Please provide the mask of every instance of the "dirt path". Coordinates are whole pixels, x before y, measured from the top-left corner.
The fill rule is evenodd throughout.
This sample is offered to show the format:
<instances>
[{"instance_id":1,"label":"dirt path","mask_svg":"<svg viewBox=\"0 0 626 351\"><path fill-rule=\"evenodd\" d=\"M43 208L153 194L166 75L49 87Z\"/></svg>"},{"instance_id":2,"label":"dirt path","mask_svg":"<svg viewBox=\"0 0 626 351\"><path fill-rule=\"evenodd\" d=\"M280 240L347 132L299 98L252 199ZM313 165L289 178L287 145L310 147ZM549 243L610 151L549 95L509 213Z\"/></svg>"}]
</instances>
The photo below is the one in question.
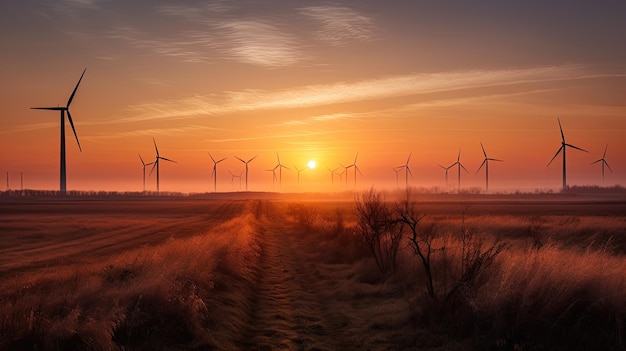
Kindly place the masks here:
<instances>
[{"instance_id":1,"label":"dirt path","mask_svg":"<svg viewBox=\"0 0 626 351\"><path fill-rule=\"evenodd\" d=\"M301 243L294 239L295 233L282 212L277 210L272 203L262 202L258 211L258 228L261 241L261 254L256 285L252 297L248 326L238 344L242 349L251 350L334 350L343 348L335 342L340 339L330 320L328 310L315 286L310 282L315 273L314 267L306 264L303 260Z\"/></svg>"}]
</instances>

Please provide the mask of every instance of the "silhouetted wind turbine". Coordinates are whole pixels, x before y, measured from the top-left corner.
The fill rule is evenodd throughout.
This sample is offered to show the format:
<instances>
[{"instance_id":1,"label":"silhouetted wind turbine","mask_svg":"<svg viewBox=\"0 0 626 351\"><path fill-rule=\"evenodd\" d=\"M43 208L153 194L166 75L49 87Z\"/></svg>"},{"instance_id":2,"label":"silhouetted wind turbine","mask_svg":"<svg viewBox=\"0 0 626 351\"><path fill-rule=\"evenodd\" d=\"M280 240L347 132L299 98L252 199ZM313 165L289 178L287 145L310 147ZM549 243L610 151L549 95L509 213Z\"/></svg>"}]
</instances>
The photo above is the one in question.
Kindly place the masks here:
<instances>
[{"instance_id":1,"label":"silhouetted wind turbine","mask_svg":"<svg viewBox=\"0 0 626 351\"><path fill-rule=\"evenodd\" d=\"M243 163L245 164L245 171L246 177L245 175L246 183L246 191L248 191L248 164L254 160L257 156L255 154L255 156L248 160L249 161L244 161L244 160L236 156L235 157Z\"/></svg>"},{"instance_id":2,"label":"silhouetted wind turbine","mask_svg":"<svg viewBox=\"0 0 626 351\"><path fill-rule=\"evenodd\" d=\"M405 169L405 187L408 188L408 176L410 173L412 177L412 173L409 167L409 164L412 153L410 153L405 164L397 167L399 169Z\"/></svg>"},{"instance_id":3,"label":"silhouetted wind turbine","mask_svg":"<svg viewBox=\"0 0 626 351\"><path fill-rule=\"evenodd\" d=\"M278 162L276 167L280 168L279 169L279 188L282 189L282 168L284 168L288 170L290 170L289 168L281 164L279 156L277 151L276 156L277 154L277 160Z\"/></svg>"},{"instance_id":4,"label":"silhouetted wind turbine","mask_svg":"<svg viewBox=\"0 0 626 351\"><path fill-rule=\"evenodd\" d=\"M154 138L153 137L153 142L155 147L156 155L155 161L153 162L153 166L150 173L151 175L154 170L156 166L156 175L157 195L160 191L160 177L159 164L159 160L162 160L170 162L176 163L176 161L163 157L160 156L156 142Z\"/></svg>"},{"instance_id":5,"label":"silhouetted wind turbine","mask_svg":"<svg viewBox=\"0 0 626 351\"><path fill-rule=\"evenodd\" d=\"M271 172L273 177L272 176L273 183L272 181L273 187L273 191L275 191L275 181L277 180L276 171L276 170L279 166L277 165L272 169L265 170Z\"/></svg>"},{"instance_id":6,"label":"silhouetted wind turbine","mask_svg":"<svg viewBox=\"0 0 626 351\"><path fill-rule=\"evenodd\" d=\"M152 164L153 164L153 162L149 163L145 163L140 154L138 154L140 159L143 166L143 190L144 194L146 190L145 188L146 182L146 167Z\"/></svg>"},{"instance_id":7,"label":"silhouetted wind turbine","mask_svg":"<svg viewBox=\"0 0 626 351\"><path fill-rule=\"evenodd\" d=\"M399 173L402 169L402 166L398 166L400 167L392 167L392 170L395 172L396 176L397 186L399 189Z\"/></svg>"},{"instance_id":8,"label":"silhouetted wind turbine","mask_svg":"<svg viewBox=\"0 0 626 351\"><path fill-rule=\"evenodd\" d=\"M47 110L60 111L60 126L61 124L60 136L60 195L66 195L66 164L65 141L65 114L66 112L80 151L82 151L69 109L69 108L81 81L86 71L86 67L79 79L79 80L69 98L66 107L42 107L30 108L32 109Z\"/></svg>"},{"instance_id":9,"label":"silhouetted wind turbine","mask_svg":"<svg viewBox=\"0 0 626 351\"><path fill-rule=\"evenodd\" d=\"M490 191L489 190L489 161L492 161L503 162L503 160L491 158L488 157L484 148L481 141L481 143L480 144L485 158L479 168L476 172L476 174L478 173L483 166L485 166L486 172L486 192Z\"/></svg>"},{"instance_id":10,"label":"silhouetted wind turbine","mask_svg":"<svg viewBox=\"0 0 626 351\"><path fill-rule=\"evenodd\" d=\"M604 186L605 172L605 168L604 170L605 164L612 173L614 173L613 172L608 163L605 159L606 154L608 146L609 145L606 145L602 158L595 161L590 164L594 164L599 162L601 163L602 175L603 184Z\"/></svg>"},{"instance_id":11,"label":"silhouetted wind turbine","mask_svg":"<svg viewBox=\"0 0 626 351\"><path fill-rule=\"evenodd\" d=\"M294 167L297 172L297 182L299 187L300 181L300 173L306 169L308 167L305 167L301 169L297 168L297 167L295 164Z\"/></svg>"},{"instance_id":12,"label":"silhouetted wind turbine","mask_svg":"<svg viewBox=\"0 0 626 351\"><path fill-rule=\"evenodd\" d=\"M461 149L459 149L458 157L457 158L457 162L456 162L450 166L458 165L458 183L457 188L458 186L458 192L460 192L461 176L461 171L460 173L461 168L467 172L468 173L470 172L464 167L460 161L460 155Z\"/></svg>"},{"instance_id":13,"label":"silhouetted wind turbine","mask_svg":"<svg viewBox=\"0 0 626 351\"><path fill-rule=\"evenodd\" d=\"M362 175L362 174L356 163L357 161L358 155L358 151L355 156L355 158L353 164L349 165L346 167L345 167L347 172L347 168L355 167L353 168L355 169L354 176L354 183L355 189L356 191L356 186L357 172ZM346 186L347 184L347 174L346 176Z\"/></svg>"},{"instance_id":14,"label":"silhouetted wind turbine","mask_svg":"<svg viewBox=\"0 0 626 351\"><path fill-rule=\"evenodd\" d=\"M214 164L213 168L212 175L214 179L214 192L216 192L216 188L217 170L217 164L225 160L227 158L223 158L217 161L214 159L210 153L208 153L210 157Z\"/></svg>"},{"instance_id":15,"label":"silhouetted wind turbine","mask_svg":"<svg viewBox=\"0 0 626 351\"><path fill-rule=\"evenodd\" d=\"M234 184L234 180L235 178L239 178L240 188L239 190L241 190L241 173L244 171L241 171L239 175L237 175L233 174L229 169L229 173L230 173L232 177L231 180L231 190Z\"/></svg>"},{"instance_id":16,"label":"silhouetted wind turbine","mask_svg":"<svg viewBox=\"0 0 626 351\"><path fill-rule=\"evenodd\" d=\"M558 155L562 150L563 156L563 171L562 169L563 175L562 174L563 179L563 190L566 190L567 186L566 175L566 151L567 147L569 147L580 150L581 151L588 152L588 151L573 145L566 143L564 135L560 121L560 119L557 119L559 126L562 139L561 147L559 148L554 156L550 161L547 166L549 166L552 162Z\"/></svg>"},{"instance_id":17,"label":"silhouetted wind turbine","mask_svg":"<svg viewBox=\"0 0 626 351\"><path fill-rule=\"evenodd\" d=\"M446 167L440 164L439 165L441 168L445 170L445 174L446 186L449 187L448 177L448 173L449 169L453 167L456 163L455 163L451 165L447 167Z\"/></svg>"}]
</instances>

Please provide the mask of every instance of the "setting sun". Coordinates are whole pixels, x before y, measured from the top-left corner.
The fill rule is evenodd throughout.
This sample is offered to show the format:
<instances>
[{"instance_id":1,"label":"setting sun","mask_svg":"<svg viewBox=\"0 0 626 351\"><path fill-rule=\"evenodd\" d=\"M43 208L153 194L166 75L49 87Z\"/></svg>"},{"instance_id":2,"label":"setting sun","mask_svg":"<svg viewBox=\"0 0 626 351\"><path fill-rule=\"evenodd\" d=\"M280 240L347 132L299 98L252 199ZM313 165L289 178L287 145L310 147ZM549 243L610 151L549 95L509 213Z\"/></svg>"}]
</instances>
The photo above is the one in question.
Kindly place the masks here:
<instances>
[{"instance_id":1,"label":"setting sun","mask_svg":"<svg viewBox=\"0 0 626 351\"><path fill-rule=\"evenodd\" d=\"M313 160L309 160L307 164L308 168L310 169L314 169L316 166L316 162Z\"/></svg>"}]
</instances>

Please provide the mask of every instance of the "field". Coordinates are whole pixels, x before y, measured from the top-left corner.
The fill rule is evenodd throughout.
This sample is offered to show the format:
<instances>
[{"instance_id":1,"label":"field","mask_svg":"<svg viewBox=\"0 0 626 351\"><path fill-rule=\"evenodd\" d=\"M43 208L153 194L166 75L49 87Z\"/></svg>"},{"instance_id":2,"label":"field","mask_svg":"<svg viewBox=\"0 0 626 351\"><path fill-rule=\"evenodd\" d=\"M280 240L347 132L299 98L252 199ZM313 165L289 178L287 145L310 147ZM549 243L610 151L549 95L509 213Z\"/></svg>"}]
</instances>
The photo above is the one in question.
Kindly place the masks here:
<instances>
[{"instance_id":1,"label":"field","mask_svg":"<svg viewBox=\"0 0 626 351\"><path fill-rule=\"evenodd\" d=\"M626 348L626 202L623 198L533 197L418 197L410 204L422 250L428 251L428 270L411 244L409 227L395 224L400 235L396 255L385 238L375 251L364 238L363 223L353 198L320 197L307 200L290 197L225 198L0 198L0 349L5 350L448 350L489 349L518 350L568 349L622 349ZM393 212L401 207L390 199L382 202ZM432 274L432 289L428 288L427 270Z\"/></svg>"}]
</instances>

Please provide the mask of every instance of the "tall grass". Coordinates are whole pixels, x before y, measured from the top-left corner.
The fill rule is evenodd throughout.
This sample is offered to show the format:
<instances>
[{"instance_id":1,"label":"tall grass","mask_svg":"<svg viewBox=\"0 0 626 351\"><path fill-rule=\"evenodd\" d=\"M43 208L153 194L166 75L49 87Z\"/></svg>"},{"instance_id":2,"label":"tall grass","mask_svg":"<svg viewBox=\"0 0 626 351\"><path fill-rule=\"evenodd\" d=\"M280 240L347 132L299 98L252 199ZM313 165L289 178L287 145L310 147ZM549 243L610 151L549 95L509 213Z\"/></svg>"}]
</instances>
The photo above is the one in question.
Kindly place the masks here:
<instances>
[{"instance_id":1,"label":"tall grass","mask_svg":"<svg viewBox=\"0 0 626 351\"><path fill-rule=\"evenodd\" d=\"M178 349L191 349L220 345L223 329L214 327L220 316L228 308L220 297L220 291L229 289L229 283L253 278L251 271L258 254L259 247L255 237L252 213L248 213L225 222L201 235L183 239L172 239L165 243L154 247L144 247L88 266L76 265L62 266L4 280L0 285L0 349L28 349L51 350L81 349L90 350L140 349L148 350L173 348Z\"/></svg>"}]
</instances>

